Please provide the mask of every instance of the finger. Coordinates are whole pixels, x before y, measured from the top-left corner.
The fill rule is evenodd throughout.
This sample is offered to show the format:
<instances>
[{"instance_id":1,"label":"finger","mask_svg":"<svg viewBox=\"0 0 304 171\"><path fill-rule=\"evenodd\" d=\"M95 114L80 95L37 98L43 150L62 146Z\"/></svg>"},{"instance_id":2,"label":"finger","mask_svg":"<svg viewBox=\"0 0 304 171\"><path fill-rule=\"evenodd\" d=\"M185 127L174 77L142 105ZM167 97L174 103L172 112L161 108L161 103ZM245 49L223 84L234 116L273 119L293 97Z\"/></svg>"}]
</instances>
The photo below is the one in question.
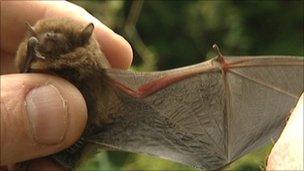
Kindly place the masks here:
<instances>
[{"instance_id":1,"label":"finger","mask_svg":"<svg viewBox=\"0 0 304 171\"><path fill-rule=\"evenodd\" d=\"M68 147L76 141L81 135L85 127L87 116L87 111L84 99L79 91L70 83L60 78L49 75L41 74L12 74L1 76L1 165L8 164L48 155L62 150Z\"/></svg>"},{"instance_id":2,"label":"finger","mask_svg":"<svg viewBox=\"0 0 304 171\"><path fill-rule=\"evenodd\" d=\"M14 73L18 72L11 54L9 54L3 51L1 51L0 66L1 75L4 74Z\"/></svg>"},{"instance_id":3,"label":"finger","mask_svg":"<svg viewBox=\"0 0 304 171\"><path fill-rule=\"evenodd\" d=\"M292 112L288 121L283 131L278 140L275 144L269 156L267 164L267 170L302 170L304 165L303 164L303 114L304 96L304 92L299 100L297 105Z\"/></svg>"},{"instance_id":4,"label":"finger","mask_svg":"<svg viewBox=\"0 0 304 171\"><path fill-rule=\"evenodd\" d=\"M26 21L32 24L36 22L37 20L45 18L60 18L65 17L73 19L85 24L89 22L93 22L95 26L95 31L94 29L95 36L101 46L103 51L108 59L112 67L125 69L129 67L132 61L132 51L131 47L127 41L123 38L115 33L87 12L82 8L71 3L63 1L59 2L59 1L54 2L46 1L32 1L12 2L6 1L1 4L1 24L1 42L6 42L1 44L1 50L5 49L7 53L13 54L17 49L18 45L23 38L26 31L25 21ZM23 12L21 15L15 12L17 11Z\"/></svg>"}]
</instances>

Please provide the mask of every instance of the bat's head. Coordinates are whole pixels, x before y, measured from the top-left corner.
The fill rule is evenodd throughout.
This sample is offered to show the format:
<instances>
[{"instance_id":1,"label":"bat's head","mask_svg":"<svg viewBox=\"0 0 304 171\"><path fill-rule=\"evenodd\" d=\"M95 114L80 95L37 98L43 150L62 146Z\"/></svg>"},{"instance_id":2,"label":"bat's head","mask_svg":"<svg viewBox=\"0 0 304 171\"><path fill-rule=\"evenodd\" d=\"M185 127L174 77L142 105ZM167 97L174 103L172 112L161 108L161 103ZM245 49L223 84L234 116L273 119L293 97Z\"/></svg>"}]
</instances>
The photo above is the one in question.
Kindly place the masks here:
<instances>
[{"instance_id":1,"label":"bat's head","mask_svg":"<svg viewBox=\"0 0 304 171\"><path fill-rule=\"evenodd\" d=\"M44 33L39 34L41 35L37 35L38 41L39 43L37 49L43 54L51 56L55 56L64 53L66 53L71 50L72 46L67 37L63 33L52 31L47 31Z\"/></svg>"},{"instance_id":2,"label":"bat's head","mask_svg":"<svg viewBox=\"0 0 304 171\"><path fill-rule=\"evenodd\" d=\"M66 19L50 19L48 20L41 20L33 27L28 24L28 31L30 37L34 37L38 39L37 50L40 54L46 57L55 58L72 51L77 47L84 46L88 43L94 29L94 25L91 23L85 26L82 26L74 21Z\"/></svg>"},{"instance_id":3,"label":"bat's head","mask_svg":"<svg viewBox=\"0 0 304 171\"><path fill-rule=\"evenodd\" d=\"M33 27L27 23L28 33L23 42L19 46L16 56L16 65L20 72L27 72L31 69L38 70L63 69L70 67L80 66L81 63L87 66L84 68L90 68L90 66L96 66L100 68L105 68L109 65L100 49L98 42L92 36L94 25L90 23L83 25L75 21L68 19L46 19L38 21Z\"/></svg>"}]
</instances>

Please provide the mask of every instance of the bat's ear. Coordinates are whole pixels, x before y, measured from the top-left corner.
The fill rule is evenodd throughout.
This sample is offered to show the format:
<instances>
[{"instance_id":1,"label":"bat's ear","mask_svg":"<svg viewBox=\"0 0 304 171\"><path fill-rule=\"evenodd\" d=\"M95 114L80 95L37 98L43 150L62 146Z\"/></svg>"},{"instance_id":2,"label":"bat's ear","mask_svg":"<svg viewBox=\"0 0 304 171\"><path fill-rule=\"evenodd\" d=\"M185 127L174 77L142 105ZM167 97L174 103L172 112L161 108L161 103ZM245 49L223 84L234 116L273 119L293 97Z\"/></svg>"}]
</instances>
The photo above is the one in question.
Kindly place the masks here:
<instances>
[{"instance_id":1,"label":"bat's ear","mask_svg":"<svg viewBox=\"0 0 304 171\"><path fill-rule=\"evenodd\" d=\"M93 23L88 24L86 27L84 27L80 34L80 39L83 44L88 42L93 32L94 28L94 27Z\"/></svg>"},{"instance_id":2,"label":"bat's ear","mask_svg":"<svg viewBox=\"0 0 304 171\"><path fill-rule=\"evenodd\" d=\"M37 34L32 26L27 22L25 23L27 27L27 31L29 32L30 36L32 36L36 37L37 35Z\"/></svg>"}]
</instances>

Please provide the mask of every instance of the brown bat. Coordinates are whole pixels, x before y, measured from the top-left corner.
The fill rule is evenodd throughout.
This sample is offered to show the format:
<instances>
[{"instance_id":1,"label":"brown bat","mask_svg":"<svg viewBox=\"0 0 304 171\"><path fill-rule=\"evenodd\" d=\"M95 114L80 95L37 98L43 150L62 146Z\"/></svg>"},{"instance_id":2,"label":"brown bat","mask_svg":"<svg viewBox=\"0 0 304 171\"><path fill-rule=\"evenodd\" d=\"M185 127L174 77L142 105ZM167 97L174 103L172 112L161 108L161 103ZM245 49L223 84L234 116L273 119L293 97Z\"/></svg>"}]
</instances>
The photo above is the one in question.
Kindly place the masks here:
<instances>
[{"instance_id":1,"label":"brown bat","mask_svg":"<svg viewBox=\"0 0 304 171\"><path fill-rule=\"evenodd\" d=\"M29 33L19 47L16 58L16 62L20 72L44 72L58 75L65 78L77 86L84 96L88 107L89 119L86 129L80 140L67 150L58 153L52 156L63 165L67 167L76 167L85 157L87 151L95 151L99 148L106 148L153 155L199 168L210 169L216 169L221 168L253 150L277 138L284 127L291 110L296 104L298 99L303 91L303 77L304 61L302 57L280 56L256 56L224 57L218 50L218 56L208 61L187 67L157 72L146 72L138 73L116 69L112 69L101 51L97 41L91 36L94 28L93 24L82 26L75 22L67 19L48 19L39 21L34 27L29 25Z\"/></svg>"}]
</instances>

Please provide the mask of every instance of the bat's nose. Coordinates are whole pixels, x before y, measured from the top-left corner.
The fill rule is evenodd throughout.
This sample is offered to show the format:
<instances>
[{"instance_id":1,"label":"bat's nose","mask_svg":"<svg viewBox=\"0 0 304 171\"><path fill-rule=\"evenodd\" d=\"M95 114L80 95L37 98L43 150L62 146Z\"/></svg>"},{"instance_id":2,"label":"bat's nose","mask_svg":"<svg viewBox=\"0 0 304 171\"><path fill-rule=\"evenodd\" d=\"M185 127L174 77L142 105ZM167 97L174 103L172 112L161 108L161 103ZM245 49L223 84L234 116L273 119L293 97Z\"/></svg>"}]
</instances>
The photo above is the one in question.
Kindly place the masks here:
<instances>
[{"instance_id":1,"label":"bat's nose","mask_svg":"<svg viewBox=\"0 0 304 171\"><path fill-rule=\"evenodd\" d=\"M46 32L46 37L51 40L52 40L56 39L57 35L55 34L57 33L49 32L47 34Z\"/></svg>"},{"instance_id":2,"label":"bat's nose","mask_svg":"<svg viewBox=\"0 0 304 171\"><path fill-rule=\"evenodd\" d=\"M49 38L53 36L53 33L48 32L47 34L46 32L46 36Z\"/></svg>"}]
</instances>

